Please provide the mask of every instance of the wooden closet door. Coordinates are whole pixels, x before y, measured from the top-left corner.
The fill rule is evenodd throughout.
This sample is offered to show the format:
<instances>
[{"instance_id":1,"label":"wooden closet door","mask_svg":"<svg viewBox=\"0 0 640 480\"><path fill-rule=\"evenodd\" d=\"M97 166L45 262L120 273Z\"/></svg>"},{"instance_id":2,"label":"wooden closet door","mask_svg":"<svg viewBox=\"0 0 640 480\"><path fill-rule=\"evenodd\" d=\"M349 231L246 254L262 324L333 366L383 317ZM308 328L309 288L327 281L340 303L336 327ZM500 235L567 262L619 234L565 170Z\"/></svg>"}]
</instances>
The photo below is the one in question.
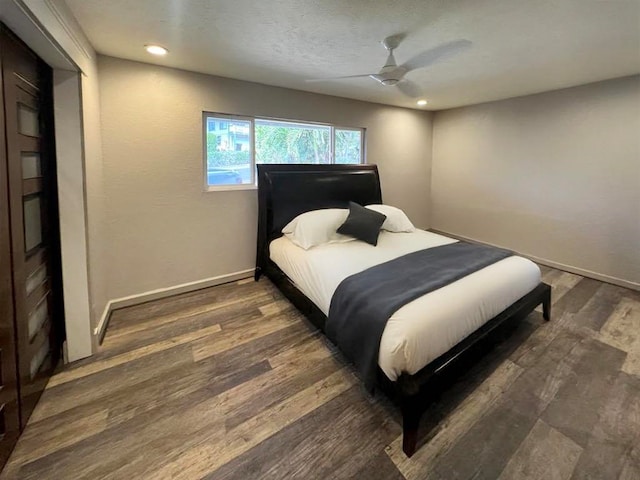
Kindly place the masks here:
<instances>
[{"instance_id":1,"label":"wooden closet door","mask_svg":"<svg viewBox=\"0 0 640 480\"><path fill-rule=\"evenodd\" d=\"M9 218L9 203L5 133L2 72L0 70L0 468L7 460L17 440L20 430L20 422L19 417L15 341L13 301L10 223ZM2 60L3 44L0 38L0 65Z\"/></svg>"},{"instance_id":2,"label":"wooden closet door","mask_svg":"<svg viewBox=\"0 0 640 480\"><path fill-rule=\"evenodd\" d=\"M5 30L1 34L0 40L4 44L2 66L5 112L5 121L13 281L14 313L17 342L20 410L21 423L24 427L60 355L61 336L55 334L61 332L60 297L55 290L58 267L55 259L59 250L57 228L57 207L55 203L55 165L52 153L53 123L51 103L51 70L27 47Z\"/></svg>"}]
</instances>

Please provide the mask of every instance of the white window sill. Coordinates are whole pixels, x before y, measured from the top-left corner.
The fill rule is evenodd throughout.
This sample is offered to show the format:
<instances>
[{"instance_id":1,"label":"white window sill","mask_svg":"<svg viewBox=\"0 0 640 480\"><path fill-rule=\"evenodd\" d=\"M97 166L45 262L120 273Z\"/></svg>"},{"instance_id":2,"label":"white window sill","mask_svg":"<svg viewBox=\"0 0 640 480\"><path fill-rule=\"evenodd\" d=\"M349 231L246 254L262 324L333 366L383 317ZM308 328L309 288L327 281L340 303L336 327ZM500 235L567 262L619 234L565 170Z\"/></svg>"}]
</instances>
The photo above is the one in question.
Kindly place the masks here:
<instances>
[{"instance_id":1,"label":"white window sill","mask_svg":"<svg viewBox=\"0 0 640 480\"><path fill-rule=\"evenodd\" d=\"M204 190L205 193L211 192L230 191L256 190L257 190L257 185L253 184L243 184L239 185L230 185L210 186L206 186Z\"/></svg>"}]
</instances>

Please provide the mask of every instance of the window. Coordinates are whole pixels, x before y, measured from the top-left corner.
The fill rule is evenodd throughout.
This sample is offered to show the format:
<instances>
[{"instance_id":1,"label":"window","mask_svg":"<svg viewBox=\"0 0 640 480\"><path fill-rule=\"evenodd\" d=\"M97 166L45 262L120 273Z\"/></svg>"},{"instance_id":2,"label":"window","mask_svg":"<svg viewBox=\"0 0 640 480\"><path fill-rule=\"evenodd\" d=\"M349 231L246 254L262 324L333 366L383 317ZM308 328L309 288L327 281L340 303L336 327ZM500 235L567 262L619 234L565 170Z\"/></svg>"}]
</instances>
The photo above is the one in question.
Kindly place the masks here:
<instances>
[{"instance_id":1,"label":"window","mask_svg":"<svg viewBox=\"0 0 640 480\"><path fill-rule=\"evenodd\" d=\"M255 137L256 163L274 163L297 164L303 163L322 164L332 164L331 143L331 126L296 123L255 119Z\"/></svg>"},{"instance_id":2,"label":"window","mask_svg":"<svg viewBox=\"0 0 640 480\"><path fill-rule=\"evenodd\" d=\"M359 164L364 162L364 130L356 128L345 128L328 125L279 120L204 113L205 136L205 185L209 190L236 188L244 188L255 184L255 164L277 163L292 164Z\"/></svg>"},{"instance_id":3,"label":"window","mask_svg":"<svg viewBox=\"0 0 640 480\"><path fill-rule=\"evenodd\" d=\"M334 163L339 164L346 164L361 163L360 160L363 155L362 148L363 144L362 139L362 134L361 130L355 129L335 129L335 158Z\"/></svg>"},{"instance_id":4,"label":"window","mask_svg":"<svg viewBox=\"0 0 640 480\"><path fill-rule=\"evenodd\" d=\"M253 123L253 119L207 117L205 137L206 163L206 186L250 185L254 183L254 177L252 165L251 142Z\"/></svg>"}]
</instances>

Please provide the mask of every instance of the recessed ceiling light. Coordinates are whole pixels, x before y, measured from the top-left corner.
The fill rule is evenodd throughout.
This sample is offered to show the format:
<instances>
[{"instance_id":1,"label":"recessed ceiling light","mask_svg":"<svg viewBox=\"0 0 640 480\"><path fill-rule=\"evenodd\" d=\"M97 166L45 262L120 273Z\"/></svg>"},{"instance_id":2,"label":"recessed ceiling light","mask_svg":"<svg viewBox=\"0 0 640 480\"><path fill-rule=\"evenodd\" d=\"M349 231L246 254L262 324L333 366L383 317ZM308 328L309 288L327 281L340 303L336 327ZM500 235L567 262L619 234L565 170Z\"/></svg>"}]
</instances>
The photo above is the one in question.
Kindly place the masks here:
<instances>
[{"instance_id":1,"label":"recessed ceiling light","mask_svg":"<svg viewBox=\"0 0 640 480\"><path fill-rule=\"evenodd\" d=\"M417 105L422 106L427 105L427 100L422 99L417 101Z\"/></svg>"},{"instance_id":2,"label":"recessed ceiling light","mask_svg":"<svg viewBox=\"0 0 640 480\"><path fill-rule=\"evenodd\" d=\"M167 54L168 50L162 46L150 44L151 45L145 45L145 49L148 53L159 56L163 56Z\"/></svg>"}]
</instances>

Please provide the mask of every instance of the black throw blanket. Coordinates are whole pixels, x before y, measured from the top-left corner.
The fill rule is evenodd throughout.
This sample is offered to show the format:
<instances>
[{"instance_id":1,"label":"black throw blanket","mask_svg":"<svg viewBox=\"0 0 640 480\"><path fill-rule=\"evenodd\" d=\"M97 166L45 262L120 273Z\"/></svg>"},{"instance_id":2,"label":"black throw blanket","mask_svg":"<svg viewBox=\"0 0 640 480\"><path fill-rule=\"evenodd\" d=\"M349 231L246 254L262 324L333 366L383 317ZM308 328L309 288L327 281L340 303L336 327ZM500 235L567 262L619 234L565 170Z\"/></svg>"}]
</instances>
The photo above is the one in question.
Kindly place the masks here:
<instances>
[{"instance_id":1,"label":"black throw blanket","mask_svg":"<svg viewBox=\"0 0 640 480\"><path fill-rule=\"evenodd\" d=\"M329 314L325 327L327 336L354 364L368 390L372 390L376 379L380 341L388 320L399 308L422 296L514 254L506 250L463 242L450 244L414 252L375 266L346 278L339 285L332 297Z\"/></svg>"}]
</instances>

